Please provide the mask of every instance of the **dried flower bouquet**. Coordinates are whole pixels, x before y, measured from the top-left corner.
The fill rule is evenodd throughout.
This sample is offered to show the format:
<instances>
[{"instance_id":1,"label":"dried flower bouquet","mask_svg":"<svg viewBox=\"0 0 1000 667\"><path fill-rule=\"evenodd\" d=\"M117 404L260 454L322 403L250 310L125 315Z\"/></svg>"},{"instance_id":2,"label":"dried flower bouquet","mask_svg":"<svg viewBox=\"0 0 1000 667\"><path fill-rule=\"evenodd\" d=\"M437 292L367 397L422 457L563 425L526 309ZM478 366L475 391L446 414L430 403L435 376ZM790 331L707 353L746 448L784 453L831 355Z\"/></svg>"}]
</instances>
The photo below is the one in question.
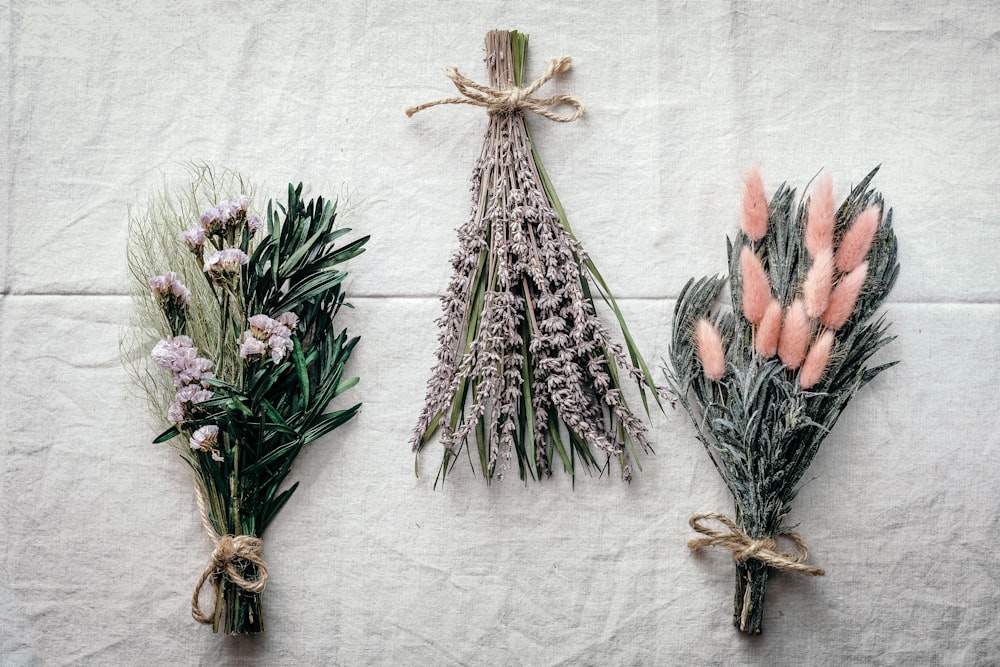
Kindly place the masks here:
<instances>
[{"instance_id":1,"label":"dried flower bouquet","mask_svg":"<svg viewBox=\"0 0 1000 667\"><path fill-rule=\"evenodd\" d=\"M773 569L821 576L823 569L805 564L809 553L803 540L784 523L805 472L821 444L857 391L893 363L869 367L870 358L891 340L884 317L875 315L894 284L899 269L891 209L885 212L881 195L869 187L877 167L835 208L830 178L820 178L809 199L795 206L795 191L783 185L768 204L760 174L755 169L746 180L740 231L728 246L732 312L715 307L726 280L721 276L690 280L680 293L674 315L668 379L735 501L735 522L718 513L692 516L691 527L704 536L688 542L692 549L715 545L729 548L736 563L735 624L741 631L755 635L761 631L766 580ZM796 547L786 552L776 540L783 537ZM710 528L712 520L725 529Z\"/></svg>"},{"instance_id":2,"label":"dried flower bouquet","mask_svg":"<svg viewBox=\"0 0 1000 667\"><path fill-rule=\"evenodd\" d=\"M493 30L486 37L486 57L490 86L478 85L452 68L447 73L462 96L412 107L408 115L437 104L469 104L485 108L490 116L484 144L472 176L472 213L469 221L458 230L460 247L452 259L454 272L443 301L436 366L428 383L426 402L410 442L418 452L441 426L444 452L438 478L443 480L467 442L474 443L485 479L501 478L515 457L521 480L551 475L552 458L557 455L567 473L604 467L593 449L618 459L624 479L631 479L636 445L648 450L645 426L632 412L621 389L624 377L635 380L648 410L646 389L660 399L617 305L601 275L574 236L525 124L526 111L557 122L571 122L584 112L581 103L572 95L534 96L547 81L570 68L570 58L554 59L541 79L525 86L527 34ZM598 292L617 317L626 348L609 340L609 332L595 314L594 293ZM575 108L570 116L559 115L552 109L561 104Z\"/></svg>"},{"instance_id":3,"label":"dried flower bouquet","mask_svg":"<svg viewBox=\"0 0 1000 667\"><path fill-rule=\"evenodd\" d=\"M344 301L342 263L363 252L368 236L337 246L337 241L351 230L336 227L337 204L321 197L304 202L301 187L289 186L286 204L269 202L264 219L252 211L248 183L237 174L196 166L191 188L182 196L155 198L146 215L131 219L129 261L136 291L137 323L125 359L151 399L154 408L172 424L154 442L173 442L193 471L203 524L215 550L195 589L191 605L193 618L231 635L263 631L262 594L267 581L267 568L261 556L261 536L297 488L297 484L281 488L300 449L354 417L361 404L327 413L328 403L358 382L344 377L345 364L358 340L335 328L334 320ZM214 605L206 611L200 604L201 588L209 582L215 594ZM137 356L157 338L151 357L162 372L149 367Z\"/></svg>"}]
</instances>

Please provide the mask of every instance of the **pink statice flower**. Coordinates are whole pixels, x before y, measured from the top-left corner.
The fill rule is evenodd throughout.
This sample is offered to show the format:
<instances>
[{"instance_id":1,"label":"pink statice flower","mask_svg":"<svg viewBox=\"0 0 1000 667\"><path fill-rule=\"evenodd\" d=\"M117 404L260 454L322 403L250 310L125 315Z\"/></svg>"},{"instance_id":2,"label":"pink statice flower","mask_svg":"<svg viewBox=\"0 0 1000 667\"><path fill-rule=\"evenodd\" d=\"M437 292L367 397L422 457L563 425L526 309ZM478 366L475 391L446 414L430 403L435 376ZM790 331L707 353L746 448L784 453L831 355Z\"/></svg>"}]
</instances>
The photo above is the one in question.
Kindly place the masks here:
<instances>
[{"instance_id":1,"label":"pink statice flower","mask_svg":"<svg viewBox=\"0 0 1000 667\"><path fill-rule=\"evenodd\" d=\"M267 346L264 341L257 339L252 335L248 335L249 331L244 333L240 340L240 358L247 359L258 356L264 356L267 352Z\"/></svg>"},{"instance_id":2,"label":"pink statice flower","mask_svg":"<svg viewBox=\"0 0 1000 667\"><path fill-rule=\"evenodd\" d=\"M298 316L294 313L290 311L287 311L277 316L276 321L282 324L292 331L296 330L299 320Z\"/></svg>"},{"instance_id":3,"label":"pink statice flower","mask_svg":"<svg viewBox=\"0 0 1000 667\"><path fill-rule=\"evenodd\" d=\"M200 227L196 227L183 233L183 238L190 251L199 255L199 257L203 249L206 241L206 237L204 229Z\"/></svg>"},{"instance_id":4,"label":"pink statice flower","mask_svg":"<svg viewBox=\"0 0 1000 667\"><path fill-rule=\"evenodd\" d=\"M274 319L262 314L253 315L248 319L249 329L244 332L241 338L241 356L245 359L251 359L257 356L263 356L269 353L274 364L280 363L284 358L294 347L291 337L293 327L297 325L298 319L294 313L286 312L279 316L279 319Z\"/></svg>"},{"instance_id":5,"label":"pink statice flower","mask_svg":"<svg viewBox=\"0 0 1000 667\"><path fill-rule=\"evenodd\" d=\"M182 423L188 419L192 413L192 409L200 403L210 400L214 396L213 392L203 388L200 384L191 384L180 388L168 409L167 416L170 421L176 424Z\"/></svg>"},{"instance_id":6,"label":"pink statice flower","mask_svg":"<svg viewBox=\"0 0 1000 667\"><path fill-rule=\"evenodd\" d=\"M263 228L264 222L262 218L258 214L254 213L247 214L247 225L251 232L256 232Z\"/></svg>"},{"instance_id":7,"label":"pink statice flower","mask_svg":"<svg viewBox=\"0 0 1000 667\"><path fill-rule=\"evenodd\" d=\"M225 227L225 223L218 208L213 207L208 209L201 214L200 219L200 225L206 234L212 234L224 232Z\"/></svg>"},{"instance_id":8,"label":"pink statice flower","mask_svg":"<svg viewBox=\"0 0 1000 667\"><path fill-rule=\"evenodd\" d=\"M149 283L153 294L161 303L168 301L173 305L180 307L186 306L190 300L191 294L190 290L178 280L177 273L170 271L161 276L154 276L149 279Z\"/></svg>"},{"instance_id":9,"label":"pink statice flower","mask_svg":"<svg viewBox=\"0 0 1000 667\"><path fill-rule=\"evenodd\" d=\"M175 386L180 388L193 384L201 384L203 379L214 377L211 372L213 362L197 356L197 348L193 347L191 339L186 336L177 336L163 339L154 346L151 355L157 365L173 373Z\"/></svg>"},{"instance_id":10,"label":"pink statice flower","mask_svg":"<svg viewBox=\"0 0 1000 667\"><path fill-rule=\"evenodd\" d=\"M294 346L289 336L276 335L271 336L268 341L271 352L272 361L276 364L280 363L287 353L292 351Z\"/></svg>"},{"instance_id":11,"label":"pink statice flower","mask_svg":"<svg viewBox=\"0 0 1000 667\"><path fill-rule=\"evenodd\" d=\"M250 326L250 331L254 337L264 340L272 333L277 322L273 319L263 314L257 314L248 318L248 322Z\"/></svg>"},{"instance_id":12,"label":"pink statice flower","mask_svg":"<svg viewBox=\"0 0 1000 667\"><path fill-rule=\"evenodd\" d=\"M198 384L203 386L203 380L215 376L210 372L214 363L207 359L199 357L194 357L186 367L175 375L175 385L180 386Z\"/></svg>"},{"instance_id":13,"label":"pink statice flower","mask_svg":"<svg viewBox=\"0 0 1000 667\"><path fill-rule=\"evenodd\" d=\"M210 372L213 364L210 360L197 356L197 350L188 336L176 336L163 339L154 346L151 355L157 365L172 372L174 384L178 389L174 399L167 412L168 419L173 423L183 423L190 415L191 406L211 399L214 395L205 381L215 376Z\"/></svg>"},{"instance_id":14,"label":"pink statice flower","mask_svg":"<svg viewBox=\"0 0 1000 667\"><path fill-rule=\"evenodd\" d=\"M205 260L203 268L206 273L213 279L220 279L230 277L239 273L241 267L249 262L249 257L241 250L237 248L226 248L216 252Z\"/></svg>"},{"instance_id":15,"label":"pink statice flower","mask_svg":"<svg viewBox=\"0 0 1000 667\"><path fill-rule=\"evenodd\" d=\"M167 418L171 423L178 424L184 422L186 418L183 404L180 403L175 399L168 408L167 413Z\"/></svg>"},{"instance_id":16,"label":"pink statice flower","mask_svg":"<svg viewBox=\"0 0 1000 667\"><path fill-rule=\"evenodd\" d=\"M241 194L230 201L224 201L208 209L201 214L200 219L201 228L206 234L224 236L228 230L240 228L245 223L251 227L251 231L255 231L263 225L260 217L255 215L256 220L251 221L248 211L250 201L248 195Z\"/></svg>"},{"instance_id":17,"label":"pink statice flower","mask_svg":"<svg viewBox=\"0 0 1000 667\"><path fill-rule=\"evenodd\" d=\"M218 442L219 427L216 425L206 425L196 430L192 435L190 439L190 447L194 450L198 450L207 452L214 448Z\"/></svg>"},{"instance_id":18,"label":"pink statice flower","mask_svg":"<svg viewBox=\"0 0 1000 667\"><path fill-rule=\"evenodd\" d=\"M187 367L191 360L197 357L197 349L193 347L193 342L189 337L182 335L178 336L170 336L157 342L151 351L151 355L157 365L176 374Z\"/></svg>"}]
</instances>

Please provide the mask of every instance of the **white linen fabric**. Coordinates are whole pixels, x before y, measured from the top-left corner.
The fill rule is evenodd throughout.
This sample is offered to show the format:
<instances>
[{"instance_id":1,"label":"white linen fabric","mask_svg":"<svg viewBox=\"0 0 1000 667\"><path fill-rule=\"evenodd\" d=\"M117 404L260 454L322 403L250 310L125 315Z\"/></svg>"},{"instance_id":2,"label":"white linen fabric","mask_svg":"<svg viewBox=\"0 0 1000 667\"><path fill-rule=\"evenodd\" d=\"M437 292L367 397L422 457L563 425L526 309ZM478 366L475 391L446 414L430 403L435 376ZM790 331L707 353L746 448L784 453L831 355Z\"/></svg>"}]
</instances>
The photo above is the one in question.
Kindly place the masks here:
<instances>
[{"instance_id":1,"label":"white linen fabric","mask_svg":"<svg viewBox=\"0 0 1000 667\"><path fill-rule=\"evenodd\" d=\"M597 664L699 665L996 664L1000 661L1000 524L996 476L1000 459L1000 186L1000 5L980 2L526 2L154 2L33 0L0 6L3 129L0 263L0 665ZM443 106L407 119L406 106L454 94L442 71L450 64L483 81L482 38L491 27L530 32L529 76L538 76L549 56L572 55L573 71L545 88L580 96L588 113L573 125L528 120L575 231L611 285L648 360L666 356L674 298L688 277L725 271L725 235L736 231L742 173L759 162L770 193L785 179L801 191L821 168L832 173L838 198L878 163L876 183L894 210L903 272L886 308L896 339L878 358L902 362L861 391L824 444L790 516L826 577L777 576L769 585L764 635L747 639L731 626L733 566L725 551L689 554L687 517L699 511L732 511L728 493L681 411L652 414L654 456L646 456L631 486L611 477L554 478L525 486L513 476L489 487L464 464L434 491L439 447L428 447L417 478L407 444L433 360L435 325L459 226L469 213L468 180L487 120L481 109ZM182 184L187 160L206 160L250 174L263 192L281 197L289 180L307 182L313 194L351 192L355 232L372 234L369 251L352 263L346 326L363 337L349 368L363 379L350 398L365 402L359 418L303 451L291 476L303 484L265 536L267 632L256 639L218 637L189 617L190 591L212 550L198 522L189 472L170 447L149 444L158 427L118 361L118 344L129 315L125 258L127 214L165 184Z\"/></svg>"}]
</instances>

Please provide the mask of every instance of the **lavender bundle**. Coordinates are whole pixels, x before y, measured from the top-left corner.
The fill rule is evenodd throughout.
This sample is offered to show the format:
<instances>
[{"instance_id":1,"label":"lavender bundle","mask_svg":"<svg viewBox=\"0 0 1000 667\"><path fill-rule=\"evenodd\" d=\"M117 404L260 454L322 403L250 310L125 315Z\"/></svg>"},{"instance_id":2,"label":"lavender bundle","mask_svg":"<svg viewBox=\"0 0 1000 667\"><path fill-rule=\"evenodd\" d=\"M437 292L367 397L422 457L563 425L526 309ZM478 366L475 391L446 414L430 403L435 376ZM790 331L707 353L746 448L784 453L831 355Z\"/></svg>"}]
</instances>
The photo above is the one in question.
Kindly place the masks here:
<instances>
[{"instance_id":1,"label":"lavender bundle","mask_svg":"<svg viewBox=\"0 0 1000 667\"><path fill-rule=\"evenodd\" d=\"M870 367L868 359L891 340L884 318L875 314L893 286L899 269L891 209L885 212L881 195L869 187L877 168L859 183L836 210L829 177L821 179L809 199L795 207L795 192L783 184L768 206L760 173L753 171L746 182L740 231L728 245L732 312L714 306L726 280L718 276L689 281L681 292L675 309L668 379L735 501L735 521L717 512L692 516L690 526L704 536L688 542L692 550L714 545L729 548L736 563L735 624L743 633L761 633L766 580L773 569L822 576L823 569L806 564L809 554L803 538L783 524L806 471L821 444L855 393L893 363ZM778 543L782 537L795 547L789 553Z\"/></svg>"},{"instance_id":2,"label":"lavender bundle","mask_svg":"<svg viewBox=\"0 0 1000 667\"><path fill-rule=\"evenodd\" d=\"M264 219L252 211L246 193L231 199L226 190L248 191L244 180L227 171L220 179L208 167L198 167L190 193L174 200L167 196L154 203L146 217L133 217L129 263L136 285L139 324L133 354L159 336L150 356L161 371L147 368L132 354L130 364L158 410L164 410L171 425L154 442L173 442L194 474L199 511L214 551L195 588L191 604L193 618L231 635L263 631L262 595L269 575L261 554L263 533L299 485L281 488L300 449L353 418L361 404L327 413L328 403L358 382L344 377L345 366L358 339L336 330L334 320L344 301L342 263L364 251L367 236L338 247L336 241L351 230L336 227L337 203L321 198L304 202L301 185L288 188L287 204L269 202ZM204 583L211 584L215 600L206 611L199 602Z\"/></svg>"},{"instance_id":3,"label":"lavender bundle","mask_svg":"<svg viewBox=\"0 0 1000 667\"><path fill-rule=\"evenodd\" d=\"M554 59L543 76L524 88L527 34L493 30L486 37L486 57L490 86L476 84L451 67L447 73L462 95L410 108L408 115L438 104L469 104L485 108L490 116L483 147L472 176L472 217L459 231L460 246L452 260L454 272L443 301L437 362L428 384L426 402L411 441L417 453L441 426L444 452L438 475L442 482L466 443L476 443L480 471L487 480L502 478L515 456L521 480L549 475L553 456L558 456L567 472L603 468L593 449L618 458L624 479L630 480L637 446L649 449L644 425L633 413L623 396L620 369L637 383L647 411L646 388L660 401L617 305L601 275L573 235L525 124L525 111L558 122L574 121L584 109L573 95L534 96L545 83L570 67L570 58ZM593 293L598 292L617 317L628 350L609 340L609 332L596 315ZM557 114L551 109L561 103L575 108L569 117Z\"/></svg>"}]
</instances>

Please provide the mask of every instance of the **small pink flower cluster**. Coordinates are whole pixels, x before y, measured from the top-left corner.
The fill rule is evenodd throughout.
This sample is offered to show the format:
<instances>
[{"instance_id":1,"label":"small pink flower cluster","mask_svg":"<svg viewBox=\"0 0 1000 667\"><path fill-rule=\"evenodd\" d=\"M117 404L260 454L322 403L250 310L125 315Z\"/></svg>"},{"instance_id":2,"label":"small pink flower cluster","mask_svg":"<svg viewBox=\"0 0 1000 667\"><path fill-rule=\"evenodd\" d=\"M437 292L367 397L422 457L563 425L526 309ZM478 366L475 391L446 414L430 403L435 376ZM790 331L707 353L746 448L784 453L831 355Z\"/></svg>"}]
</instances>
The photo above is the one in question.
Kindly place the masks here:
<instances>
[{"instance_id":1,"label":"small pink flower cluster","mask_svg":"<svg viewBox=\"0 0 1000 667\"><path fill-rule=\"evenodd\" d=\"M169 302L176 306L183 307L189 302L191 295L190 290L178 280L176 272L168 272L161 276L154 276L149 279L149 284L153 294L160 303Z\"/></svg>"},{"instance_id":2,"label":"small pink flower cluster","mask_svg":"<svg viewBox=\"0 0 1000 667\"><path fill-rule=\"evenodd\" d=\"M221 280L238 274L242 266L248 263L249 257L241 250L237 248L226 248L216 252L205 260L203 270L214 280Z\"/></svg>"},{"instance_id":3,"label":"small pink flower cluster","mask_svg":"<svg viewBox=\"0 0 1000 667\"><path fill-rule=\"evenodd\" d=\"M207 238L213 236L225 237L228 231L239 230L244 223L252 233L260 230L263 226L263 219L255 213L248 213L249 199L244 193L230 201L221 203L214 207L208 209L201 214L199 227L194 228L183 233L183 238L189 249L200 257Z\"/></svg>"},{"instance_id":4,"label":"small pink flower cluster","mask_svg":"<svg viewBox=\"0 0 1000 667\"><path fill-rule=\"evenodd\" d=\"M251 327L242 334L240 341L240 354L243 359L251 359L257 357L263 357L269 354L275 364L279 363L294 347L291 338L292 333L298 325L298 318L293 312L285 312L274 319L262 314L251 316L248 321Z\"/></svg>"},{"instance_id":5,"label":"small pink flower cluster","mask_svg":"<svg viewBox=\"0 0 1000 667\"><path fill-rule=\"evenodd\" d=\"M218 462L224 461L224 458L216 447L218 443L219 429L218 425L206 425L196 430L192 435L189 441L191 449L206 452L211 452L212 459Z\"/></svg>"},{"instance_id":6,"label":"small pink flower cluster","mask_svg":"<svg viewBox=\"0 0 1000 667\"><path fill-rule=\"evenodd\" d=\"M832 180L827 176L818 183L816 191L809 201L804 243L812 261L799 295L785 308L772 294L767 274L757 254L750 245L744 245L740 250L741 296L743 316L755 327L755 348L762 357L778 356L788 369L800 369L799 386L806 390L819 382L828 364L835 340L834 332L842 327L852 314L867 276L868 265L865 259L873 243L881 218L881 212L876 205L861 212L843 235L838 246L834 250L835 205L832 192ZM741 225L750 241L759 241L768 232L766 198L760 173L755 168L747 179L744 192ZM707 377L717 381L725 372L723 344L717 329L706 319L702 319L695 328L696 347Z\"/></svg>"},{"instance_id":7,"label":"small pink flower cluster","mask_svg":"<svg viewBox=\"0 0 1000 667\"><path fill-rule=\"evenodd\" d=\"M249 204L249 199L244 193L228 202L222 202L215 207L208 209L201 214L200 219L201 228L208 234L223 234L229 227L239 226L245 221L249 223L247 212ZM260 217L255 217L258 222Z\"/></svg>"},{"instance_id":8,"label":"small pink flower cluster","mask_svg":"<svg viewBox=\"0 0 1000 667\"><path fill-rule=\"evenodd\" d=\"M191 406L213 398L213 394L203 380L215 377L211 372L212 361L197 356L197 348L193 347L192 340L186 336L172 336L161 340L154 346L151 355L157 365L173 373L175 386L178 390L174 400L167 412L168 419L175 424L183 423L189 417Z\"/></svg>"}]
</instances>

